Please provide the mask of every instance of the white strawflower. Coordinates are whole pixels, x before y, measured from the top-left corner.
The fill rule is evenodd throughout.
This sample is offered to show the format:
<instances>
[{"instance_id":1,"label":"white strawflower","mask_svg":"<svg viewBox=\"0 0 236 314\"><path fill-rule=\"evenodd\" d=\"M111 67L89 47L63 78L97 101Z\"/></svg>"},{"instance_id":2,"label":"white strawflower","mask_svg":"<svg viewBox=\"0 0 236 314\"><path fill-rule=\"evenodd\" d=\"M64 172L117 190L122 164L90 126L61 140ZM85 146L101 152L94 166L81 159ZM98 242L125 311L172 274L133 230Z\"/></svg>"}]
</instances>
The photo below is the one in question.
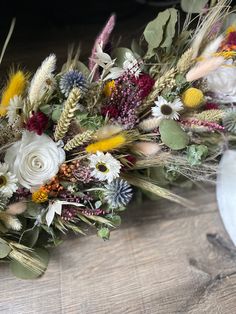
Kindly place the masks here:
<instances>
[{"instance_id":1,"label":"white strawflower","mask_svg":"<svg viewBox=\"0 0 236 314\"><path fill-rule=\"evenodd\" d=\"M92 170L92 176L96 178L101 181L108 181L109 183L114 179L118 177L119 177L119 173L121 168L121 166L120 162L113 157L109 152L105 154L101 152L97 152L97 153L90 156L88 158L90 162L90 166Z\"/></svg>"},{"instance_id":2,"label":"white strawflower","mask_svg":"<svg viewBox=\"0 0 236 314\"><path fill-rule=\"evenodd\" d=\"M141 71L141 69L138 62L134 56L131 52L126 52L125 55L125 61L123 63L123 69L127 71L127 70L133 74L137 77L140 75Z\"/></svg>"},{"instance_id":3,"label":"white strawflower","mask_svg":"<svg viewBox=\"0 0 236 314\"><path fill-rule=\"evenodd\" d=\"M5 197L10 198L17 189L17 177L7 170L9 170L9 165L6 163L0 163L0 193Z\"/></svg>"},{"instance_id":4,"label":"white strawflower","mask_svg":"<svg viewBox=\"0 0 236 314\"><path fill-rule=\"evenodd\" d=\"M21 97L16 95L10 100L7 113L8 122L10 125L14 125L17 121L19 118L21 111L23 108L23 101Z\"/></svg>"},{"instance_id":5,"label":"white strawflower","mask_svg":"<svg viewBox=\"0 0 236 314\"><path fill-rule=\"evenodd\" d=\"M206 79L208 90L214 93L216 99L224 103L231 102L236 102L236 69L235 64L232 60L228 60L214 71L213 71L205 77Z\"/></svg>"},{"instance_id":6,"label":"white strawflower","mask_svg":"<svg viewBox=\"0 0 236 314\"><path fill-rule=\"evenodd\" d=\"M10 170L17 178L20 184L24 187L30 189L39 187L45 183L56 175L59 169L60 164L65 161L65 152L61 147L59 143L54 142L50 137L45 134L40 136L35 133L31 132L25 131L21 139L9 148L6 150L5 160L9 165Z\"/></svg>"},{"instance_id":7,"label":"white strawflower","mask_svg":"<svg viewBox=\"0 0 236 314\"><path fill-rule=\"evenodd\" d=\"M179 110L180 112L183 108L183 105L180 99L178 98L176 98L173 102L169 102L161 96L158 96L158 100L156 102L155 100L155 105L156 106L152 107L152 115L155 117L159 117L167 119L171 119L178 120L179 118Z\"/></svg>"}]
</instances>

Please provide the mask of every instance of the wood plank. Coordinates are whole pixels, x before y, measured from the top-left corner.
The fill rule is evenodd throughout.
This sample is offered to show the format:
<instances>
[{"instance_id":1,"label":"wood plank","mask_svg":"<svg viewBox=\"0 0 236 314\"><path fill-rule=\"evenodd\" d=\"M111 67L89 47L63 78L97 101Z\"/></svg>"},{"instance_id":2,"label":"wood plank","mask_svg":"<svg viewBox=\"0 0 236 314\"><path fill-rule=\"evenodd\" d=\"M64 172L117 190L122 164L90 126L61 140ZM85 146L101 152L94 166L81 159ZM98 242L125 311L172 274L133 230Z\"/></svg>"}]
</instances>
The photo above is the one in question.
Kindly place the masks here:
<instances>
[{"instance_id":1,"label":"wood plank","mask_svg":"<svg viewBox=\"0 0 236 314\"><path fill-rule=\"evenodd\" d=\"M203 193L198 191L187 191L185 196L194 200L199 206L194 210L185 209L166 201L148 202L138 207L134 205L123 215L123 224L121 228L112 232L110 241L103 242L94 235L68 240L60 247L54 250L47 273L41 279L34 281L20 281L12 277L7 267L1 266L0 278L2 283L1 287L2 295L0 307L0 312L5 314L50 313L84 313L88 314L125 313L143 313L147 314L164 313L235 313L236 297L235 291L236 285L236 252L223 228L216 206L214 192Z\"/></svg>"}]
</instances>

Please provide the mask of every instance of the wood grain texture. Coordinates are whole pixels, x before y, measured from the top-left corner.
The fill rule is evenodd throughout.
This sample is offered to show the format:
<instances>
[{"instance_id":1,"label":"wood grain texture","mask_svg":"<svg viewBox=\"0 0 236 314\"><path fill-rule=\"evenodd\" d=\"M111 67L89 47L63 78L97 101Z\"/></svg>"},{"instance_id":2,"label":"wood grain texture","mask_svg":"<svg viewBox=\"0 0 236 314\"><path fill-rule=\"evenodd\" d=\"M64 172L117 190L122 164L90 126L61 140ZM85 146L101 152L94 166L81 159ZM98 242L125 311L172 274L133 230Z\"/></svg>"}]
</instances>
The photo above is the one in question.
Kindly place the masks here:
<instances>
[{"instance_id":1,"label":"wood grain texture","mask_svg":"<svg viewBox=\"0 0 236 314\"><path fill-rule=\"evenodd\" d=\"M236 252L223 228L216 205L214 192L190 191L185 196L193 200L199 206L194 210L185 209L167 201L147 202L140 206L133 205L123 216L124 223L121 228L112 232L110 241L104 242L95 235L68 240L61 246L54 250L48 270L41 279L33 281L19 281L13 277L6 266L1 266L0 278L1 282L1 297L0 312L5 314L52 313L117 314L123 313L132 314L141 313L145 314L168 313L205 313L209 314L224 313L235 313L236 299Z\"/></svg>"}]
</instances>

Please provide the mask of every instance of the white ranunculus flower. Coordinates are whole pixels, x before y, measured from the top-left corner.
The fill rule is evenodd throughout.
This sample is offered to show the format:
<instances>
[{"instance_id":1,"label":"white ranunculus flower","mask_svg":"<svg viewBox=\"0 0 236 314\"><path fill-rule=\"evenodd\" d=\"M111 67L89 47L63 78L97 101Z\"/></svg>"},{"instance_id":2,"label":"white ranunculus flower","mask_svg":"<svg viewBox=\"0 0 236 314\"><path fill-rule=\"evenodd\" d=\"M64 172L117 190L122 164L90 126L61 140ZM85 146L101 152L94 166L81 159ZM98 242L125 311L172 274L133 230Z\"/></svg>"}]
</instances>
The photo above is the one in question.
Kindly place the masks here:
<instances>
[{"instance_id":1,"label":"white ranunculus flower","mask_svg":"<svg viewBox=\"0 0 236 314\"><path fill-rule=\"evenodd\" d=\"M220 101L224 103L231 102L236 102L236 69L235 65L232 60L227 60L224 64L214 71L213 71L206 76L207 85L209 90L214 93L216 98Z\"/></svg>"},{"instance_id":2,"label":"white ranunculus flower","mask_svg":"<svg viewBox=\"0 0 236 314\"><path fill-rule=\"evenodd\" d=\"M55 143L50 137L44 134L40 136L32 132L25 131L20 141L17 142L8 149L5 156L5 161L10 165L9 169L17 178L19 183L24 187L29 189L38 187L44 184L56 175L59 169L60 164L65 161L65 152L61 147L59 143Z\"/></svg>"}]
</instances>

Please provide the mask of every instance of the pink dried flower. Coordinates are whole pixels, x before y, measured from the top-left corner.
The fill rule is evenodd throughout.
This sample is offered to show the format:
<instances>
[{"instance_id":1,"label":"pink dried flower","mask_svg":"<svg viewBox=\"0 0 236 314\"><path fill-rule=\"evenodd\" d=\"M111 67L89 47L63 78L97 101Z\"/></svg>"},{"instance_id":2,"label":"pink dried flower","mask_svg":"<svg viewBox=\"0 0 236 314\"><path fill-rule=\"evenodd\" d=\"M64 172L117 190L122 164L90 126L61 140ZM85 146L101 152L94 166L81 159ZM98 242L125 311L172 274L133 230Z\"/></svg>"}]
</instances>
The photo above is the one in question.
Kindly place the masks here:
<instances>
[{"instance_id":1,"label":"pink dried flower","mask_svg":"<svg viewBox=\"0 0 236 314\"><path fill-rule=\"evenodd\" d=\"M47 127L48 121L48 117L43 113L39 111L37 112L33 112L32 116L30 117L25 126L27 130L32 131L38 134L38 135L42 135L42 134L45 130Z\"/></svg>"},{"instance_id":2,"label":"pink dried flower","mask_svg":"<svg viewBox=\"0 0 236 314\"><path fill-rule=\"evenodd\" d=\"M67 205L63 205L61 216L61 217L64 221L68 221L73 220L73 219L77 217L76 216L79 210L80 209L76 206Z\"/></svg>"},{"instance_id":3,"label":"pink dried flower","mask_svg":"<svg viewBox=\"0 0 236 314\"><path fill-rule=\"evenodd\" d=\"M94 59L96 58L97 48L98 45L101 45L101 49L102 47L103 49L108 42L110 35L112 32L115 25L116 18L115 14L111 15L104 28L103 28L101 32L96 39L93 47L91 55L89 59L89 67L90 71L92 71L95 65L95 63ZM98 70L96 70L94 77L95 81L98 77Z\"/></svg>"},{"instance_id":4,"label":"pink dried flower","mask_svg":"<svg viewBox=\"0 0 236 314\"><path fill-rule=\"evenodd\" d=\"M90 182L94 179L91 174L91 169L89 167L81 165L81 166L74 171L73 170L73 174L77 181L79 181L85 184L89 183Z\"/></svg>"},{"instance_id":5,"label":"pink dried flower","mask_svg":"<svg viewBox=\"0 0 236 314\"><path fill-rule=\"evenodd\" d=\"M96 215L94 216L104 215L106 212L103 210L99 208L100 209L93 209L85 208L87 209L83 209L82 212L83 214L91 216Z\"/></svg>"},{"instance_id":6,"label":"pink dried flower","mask_svg":"<svg viewBox=\"0 0 236 314\"><path fill-rule=\"evenodd\" d=\"M191 119L182 120L180 121L182 125L192 128L193 127L201 127L206 129L206 131L213 131L211 132L218 131L224 131L225 129L225 128L217 123L213 122L205 121L191 118Z\"/></svg>"}]
</instances>

